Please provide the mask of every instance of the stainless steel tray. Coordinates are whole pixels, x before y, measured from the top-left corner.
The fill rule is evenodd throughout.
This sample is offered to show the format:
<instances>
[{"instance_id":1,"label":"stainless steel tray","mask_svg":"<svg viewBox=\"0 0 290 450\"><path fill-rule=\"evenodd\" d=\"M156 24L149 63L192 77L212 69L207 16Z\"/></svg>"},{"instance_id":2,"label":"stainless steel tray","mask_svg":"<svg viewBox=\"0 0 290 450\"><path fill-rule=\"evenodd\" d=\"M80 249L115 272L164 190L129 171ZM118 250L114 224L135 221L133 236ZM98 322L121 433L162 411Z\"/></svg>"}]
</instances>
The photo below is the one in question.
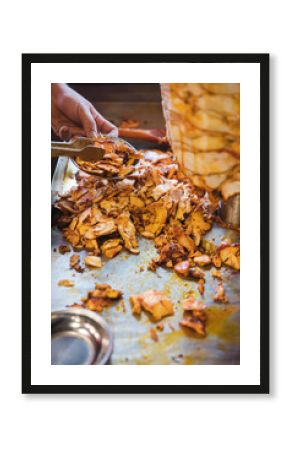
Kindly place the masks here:
<instances>
[{"instance_id":1,"label":"stainless steel tray","mask_svg":"<svg viewBox=\"0 0 290 450\"><path fill-rule=\"evenodd\" d=\"M65 242L59 230L52 229L51 289L52 295L52 310L58 310L74 303L79 303L81 298L86 296L87 292L93 289L95 283L107 283L123 292L124 309L121 302L101 312L111 328L114 338L114 348L111 360L111 364L240 364L240 307L239 274L227 268L222 268L225 289L229 299L229 305L217 305L212 300L217 282L210 276L210 271L206 271L205 293L203 299L208 308L207 337L199 338L192 331L180 327L178 323L182 316L181 301L189 290L194 290L198 299L200 296L197 290L197 282L192 280L183 280L171 271L159 267L155 273L147 270L147 265L156 254L154 242L139 237L140 255L134 255L123 250L117 257L107 261L102 269L88 270L81 274L69 269L69 259L72 253L60 255L56 249ZM143 312L140 319L132 315L129 297L143 292L149 289L163 290L170 297L174 304L175 314L163 320L165 326L163 331L158 333L158 342L153 341L150 336L150 328L157 326ZM57 192L64 192L74 184L75 166L65 158L59 158L52 182L52 202ZM205 239L214 239L216 244L227 237L235 242L238 237L235 232L215 226L207 235ZM146 114L145 105L131 104L129 117L140 120L143 127ZM120 111L124 111L124 107L111 103L106 105L106 111L98 106L99 110L108 116L117 118ZM60 279L70 279L74 281L75 286L71 288L62 287L57 284ZM160 113L160 105L155 103L156 118ZM86 254L80 251L81 260ZM146 143L143 148L149 147Z\"/></svg>"}]
</instances>

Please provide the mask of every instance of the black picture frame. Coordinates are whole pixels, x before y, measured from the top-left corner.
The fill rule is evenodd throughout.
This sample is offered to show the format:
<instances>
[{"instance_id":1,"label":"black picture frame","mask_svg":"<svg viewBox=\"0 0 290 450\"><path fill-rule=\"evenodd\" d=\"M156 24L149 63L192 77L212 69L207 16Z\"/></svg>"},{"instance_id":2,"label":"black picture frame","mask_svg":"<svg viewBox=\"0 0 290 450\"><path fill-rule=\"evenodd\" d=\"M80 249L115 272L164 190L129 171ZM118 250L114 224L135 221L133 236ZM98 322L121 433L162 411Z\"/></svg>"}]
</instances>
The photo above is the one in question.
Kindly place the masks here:
<instances>
[{"instance_id":1,"label":"black picture frame","mask_svg":"<svg viewBox=\"0 0 290 450\"><path fill-rule=\"evenodd\" d=\"M22 160L22 393L45 394L65 393L88 394L220 394L230 393L247 394L269 393L269 54L22 54L22 151L25 156ZM256 385L149 385L135 385L131 386L117 385L31 385L31 378L31 66L34 63L138 63L258 63L260 67L260 219L260 258L261 262L260 279L260 384Z\"/></svg>"}]
</instances>

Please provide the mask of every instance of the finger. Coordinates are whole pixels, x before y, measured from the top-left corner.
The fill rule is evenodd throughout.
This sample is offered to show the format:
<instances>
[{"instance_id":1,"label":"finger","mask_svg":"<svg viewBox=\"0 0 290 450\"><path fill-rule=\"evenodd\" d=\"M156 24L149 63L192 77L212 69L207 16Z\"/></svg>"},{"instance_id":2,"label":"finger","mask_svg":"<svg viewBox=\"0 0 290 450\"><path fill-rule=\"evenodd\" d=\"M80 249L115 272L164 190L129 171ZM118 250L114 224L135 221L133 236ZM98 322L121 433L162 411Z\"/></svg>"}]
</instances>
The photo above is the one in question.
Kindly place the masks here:
<instances>
[{"instance_id":1,"label":"finger","mask_svg":"<svg viewBox=\"0 0 290 450\"><path fill-rule=\"evenodd\" d=\"M72 137L81 136L85 136L85 134L84 130L78 127L71 127L64 125L65 126L61 126L58 131L58 134L61 139L65 141L69 141Z\"/></svg>"},{"instance_id":2,"label":"finger","mask_svg":"<svg viewBox=\"0 0 290 450\"><path fill-rule=\"evenodd\" d=\"M113 136L118 136L118 131L117 127L105 119L100 123L97 122L97 126L98 126L100 132L104 134L109 134Z\"/></svg>"},{"instance_id":3,"label":"finger","mask_svg":"<svg viewBox=\"0 0 290 450\"><path fill-rule=\"evenodd\" d=\"M71 138L80 137L85 137L86 135L85 131L84 130L84 129L77 127L71 127L70 130L70 140Z\"/></svg>"},{"instance_id":4,"label":"finger","mask_svg":"<svg viewBox=\"0 0 290 450\"><path fill-rule=\"evenodd\" d=\"M85 136L92 137L96 137L97 135L97 125L95 120L89 107L80 104L79 109L79 115L80 121L85 133Z\"/></svg>"},{"instance_id":5,"label":"finger","mask_svg":"<svg viewBox=\"0 0 290 450\"><path fill-rule=\"evenodd\" d=\"M118 136L118 131L117 127L107 120L98 112L96 110L92 105L91 107L91 112L96 122L97 128L99 132L105 134L116 137Z\"/></svg>"},{"instance_id":6,"label":"finger","mask_svg":"<svg viewBox=\"0 0 290 450\"><path fill-rule=\"evenodd\" d=\"M71 135L71 133L75 133L79 131L74 129L79 126L71 120L61 111L53 105L52 104L51 119L51 125L54 132L57 136L64 140L69 140Z\"/></svg>"},{"instance_id":7,"label":"finger","mask_svg":"<svg viewBox=\"0 0 290 450\"><path fill-rule=\"evenodd\" d=\"M108 136L113 137L118 137L118 129L119 128L115 127L108 133L107 134Z\"/></svg>"}]
</instances>

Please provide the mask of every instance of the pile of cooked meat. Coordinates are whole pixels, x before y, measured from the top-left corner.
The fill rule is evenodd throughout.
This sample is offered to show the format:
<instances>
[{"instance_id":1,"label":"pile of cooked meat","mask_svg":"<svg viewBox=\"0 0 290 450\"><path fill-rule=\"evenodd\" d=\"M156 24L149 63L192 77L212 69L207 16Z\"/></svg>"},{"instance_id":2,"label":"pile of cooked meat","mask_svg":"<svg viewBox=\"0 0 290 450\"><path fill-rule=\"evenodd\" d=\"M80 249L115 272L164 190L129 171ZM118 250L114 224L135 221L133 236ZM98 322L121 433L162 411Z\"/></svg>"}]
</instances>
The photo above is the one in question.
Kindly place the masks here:
<instances>
[{"instance_id":1,"label":"pile of cooked meat","mask_svg":"<svg viewBox=\"0 0 290 450\"><path fill-rule=\"evenodd\" d=\"M219 202L219 197L202 189L194 187L191 181L182 172L172 153L155 150L143 150L137 151L122 141L117 145L108 138L98 138L98 145L103 146L105 153L103 160L92 163L78 159L77 163L81 170L76 175L77 185L59 198L55 205L60 212L56 223L75 251L86 250L88 255L82 261L89 268L101 268L107 259L113 258L124 249L134 254L139 253L138 235L153 240L159 255L150 262L148 269L155 271L158 266L163 266L173 270L182 278L192 278L198 280L198 290L203 296L205 277L203 268L213 267L212 274L219 282L214 302L227 303L219 269L223 264L235 270L240 270L240 244L223 243L218 247L203 237L212 227ZM140 316L142 310L150 314L153 320L157 321L168 315L173 314L173 307L169 299L161 293L149 291L140 296L134 296L130 299L133 313ZM184 316L180 324L191 328L197 333L204 337L206 316L202 304L194 299L192 294L184 303ZM116 292L107 286L97 286L83 301L82 306L98 311L112 303L111 291ZM78 272L83 272L78 253L70 257L70 267ZM63 244L58 250L63 254L71 250ZM122 293L118 293L116 300Z\"/></svg>"},{"instance_id":2,"label":"pile of cooked meat","mask_svg":"<svg viewBox=\"0 0 290 450\"><path fill-rule=\"evenodd\" d=\"M219 199L212 194L193 186L191 182L180 170L173 153L154 150L137 151L121 141L119 145L107 138L98 138L98 145L103 146L105 153L103 160L95 162L77 161L80 168L90 172L90 174L80 171L76 175L77 185L60 197L55 206L62 212L57 222L65 238L76 251L84 249L89 253L85 262L87 266L102 267L102 258L113 258L124 248L133 253L139 253L138 235L154 240L158 255L150 264L149 268L154 271L158 265L174 269L176 273L183 277L202 278L202 272L198 268L212 265L218 268L223 264L237 270L240 268L240 251L239 244L224 243L219 247L203 239L204 234L212 227L215 211L218 206Z\"/></svg>"}]
</instances>

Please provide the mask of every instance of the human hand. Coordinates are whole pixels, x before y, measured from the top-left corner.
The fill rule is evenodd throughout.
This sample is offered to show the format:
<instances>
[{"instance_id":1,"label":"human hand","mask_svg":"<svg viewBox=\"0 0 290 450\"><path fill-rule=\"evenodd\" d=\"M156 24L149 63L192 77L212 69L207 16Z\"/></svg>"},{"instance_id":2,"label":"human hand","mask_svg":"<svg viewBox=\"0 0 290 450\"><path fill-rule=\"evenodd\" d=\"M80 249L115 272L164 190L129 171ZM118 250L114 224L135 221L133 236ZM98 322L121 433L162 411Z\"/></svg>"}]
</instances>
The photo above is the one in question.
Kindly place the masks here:
<instances>
[{"instance_id":1,"label":"human hand","mask_svg":"<svg viewBox=\"0 0 290 450\"><path fill-rule=\"evenodd\" d=\"M51 125L53 130L57 136L64 140L69 140L74 137L84 136L87 137L95 137L100 133L112 136L118 136L118 128L105 119L94 107L90 102L65 84L52 84L51 91Z\"/></svg>"}]
</instances>

